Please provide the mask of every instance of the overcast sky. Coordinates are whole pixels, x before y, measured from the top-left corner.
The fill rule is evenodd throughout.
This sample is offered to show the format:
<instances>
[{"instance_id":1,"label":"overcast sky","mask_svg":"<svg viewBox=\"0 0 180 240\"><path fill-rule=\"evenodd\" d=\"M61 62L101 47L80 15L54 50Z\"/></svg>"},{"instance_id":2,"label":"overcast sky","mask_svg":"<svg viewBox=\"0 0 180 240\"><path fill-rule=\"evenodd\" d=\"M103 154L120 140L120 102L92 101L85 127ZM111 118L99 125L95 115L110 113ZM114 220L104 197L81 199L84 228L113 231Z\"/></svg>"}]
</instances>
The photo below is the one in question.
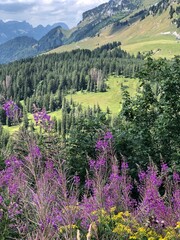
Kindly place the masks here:
<instances>
[{"instance_id":1,"label":"overcast sky","mask_svg":"<svg viewBox=\"0 0 180 240\"><path fill-rule=\"evenodd\" d=\"M108 0L0 0L0 19L7 21L8 20L16 20L21 21L25 20L31 23L34 27L40 24L44 25L51 24L58 22L65 22L70 27L75 26L82 18L82 14L83 12L99 5L105 2L108 2Z\"/></svg>"}]
</instances>

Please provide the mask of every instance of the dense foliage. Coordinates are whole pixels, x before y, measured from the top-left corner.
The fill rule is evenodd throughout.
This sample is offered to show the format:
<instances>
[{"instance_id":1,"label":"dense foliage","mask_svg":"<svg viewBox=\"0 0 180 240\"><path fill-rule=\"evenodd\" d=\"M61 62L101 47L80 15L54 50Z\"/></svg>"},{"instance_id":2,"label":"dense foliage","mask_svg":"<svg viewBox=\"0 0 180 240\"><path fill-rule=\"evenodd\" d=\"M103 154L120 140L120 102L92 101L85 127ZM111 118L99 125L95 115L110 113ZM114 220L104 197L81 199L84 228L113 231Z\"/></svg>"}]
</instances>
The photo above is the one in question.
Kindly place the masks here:
<instances>
[{"instance_id":1,"label":"dense foliage","mask_svg":"<svg viewBox=\"0 0 180 240\"><path fill-rule=\"evenodd\" d=\"M62 99L65 94L70 91L73 92L81 90L94 91L106 91L106 86L105 82L108 74L114 74L118 75L122 74L125 76L133 77L142 65L143 62L141 54L136 57L132 56L119 48L120 43L113 42L115 43L108 44L92 51L88 50L76 50L71 52L67 52L59 54L45 55L30 59L15 62L11 64L0 66L0 94L7 99L11 98L17 102L24 99L28 111L32 113L32 107L34 103L40 108L44 107L48 110L53 111L62 107Z\"/></svg>"},{"instance_id":2,"label":"dense foliage","mask_svg":"<svg viewBox=\"0 0 180 240\"><path fill-rule=\"evenodd\" d=\"M135 98L131 98L124 88L122 110L117 117L111 118L109 112L103 113L98 105L84 110L80 105L61 97L62 117L61 121L51 119L45 109L45 99L51 91L50 99L58 96L60 90L62 95L72 90L76 91L82 88L83 76L90 81L97 75L113 73L121 70L124 74L129 70L129 74L135 75L134 69L140 67L141 60L135 57L131 58L127 53L117 49L117 43L92 51L86 50L49 56L42 56L36 59L18 62L5 66L1 66L2 81L0 114L2 123L16 125L23 122L18 132L10 136L1 124L0 129L0 160L1 164L0 179L0 239L39 239L43 240L56 239L134 239L138 240L151 239L178 240L180 228L180 174L180 157L179 153L180 131L180 100L179 96L180 88L180 58L176 57L170 61L163 59L155 60L148 58L145 65L138 74L140 84L140 88ZM75 83L68 78L62 82L51 74L64 70L64 78L70 74L74 67L78 70L74 73ZM23 84L22 73L27 74L25 87L18 88L17 82ZM33 110L34 122L30 124L26 113ZM82 66L86 66L85 75L78 74ZM47 101L49 108L53 112L52 99ZM91 90L95 92L99 90L97 83ZM16 104L16 100L24 100L23 104ZM41 80L36 79L37 73L41 76ZM87 81L84 89L89 90ZM4 75L9 68L9 76ZM115 67L110 71L111 63ZM17 79L12 77L17 72ZM124 65L131 62L135 65ZM19 66L19 71L13 67ZM52 72L48 74L50 68Z\"/></svg>"},{"instance_id":3,"label":"dense foliage","mask_svg":"<svg viewBox=\"0 0 180 240\"><path fill-rule=\"evenodd\" d=\"M124 93L124 101L123 108L117 120L116 126L119 126L116 129L117 140L119 141L118 146L122 154L128 157L130 163L135 167L135 164L146 165L149 157L158 163L161 158L167 162L172 166L179 169L180 165L180 154L179 150L180 136L180 124L179 126L180 118L180 100L179 96L180 88L180 58L176 57L173 61L168 61L161 59L156 61L151 59L148 60L145 68L139 75L141 83L141 91L135 99L131 99L126 91Z\"/></svg>"},{"instance_id":4,"label":"dense foliage","mask_svg":"<svg viewBox=\"0 0 180 240\"><path fill-rule=\"evenodd\" d=\"M1 239L37 239L45 240L54 239L64 239L68 240L79 239L134 239L138 240L143 239L173 239L178 240L180 227L178 221L180 217L180 192L179 188L180 180L180 175L174 171L172 175L168 165L164 163L161 164L160 172L152 162L146 170L139 170L138 179L138 183L130 177L128 163L122 159L120 164L116 158L112 147L113 141L113 136L111 132L101 133L95 145L95 159L88 159L89 170L86 175L85 184L82 189L80 183L81 179L79 175L70 176L67 169L67 162L62 159L58 149L51 155L47 157L44 151L47 147L47 143L41 139L41 144L34 134L24 129L20 133L24 136L22 141L17 135L19 150L14 148L13 154L6 159L5 164L5 169L0 172L0 219ZM44 112L36 112L35 117L36 123L42 127L41 134L50 142L55 136L51 128L52 122L49 116ZM132 191L136 186L139 197L133 198ZM52 143L49 147L54 148Z\"/></svg>"}]
</instances>

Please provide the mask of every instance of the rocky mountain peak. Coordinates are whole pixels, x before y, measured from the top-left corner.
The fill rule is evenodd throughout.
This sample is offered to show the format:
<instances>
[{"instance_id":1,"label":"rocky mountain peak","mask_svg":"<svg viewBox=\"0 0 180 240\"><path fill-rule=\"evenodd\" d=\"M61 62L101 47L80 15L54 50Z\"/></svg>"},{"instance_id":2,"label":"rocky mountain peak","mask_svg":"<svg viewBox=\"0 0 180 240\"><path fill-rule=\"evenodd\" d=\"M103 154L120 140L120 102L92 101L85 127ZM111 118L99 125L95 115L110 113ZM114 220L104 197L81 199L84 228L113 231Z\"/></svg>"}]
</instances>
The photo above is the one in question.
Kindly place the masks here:
<instances>
[{"instance_id":1,"label":"rocky mountain peak","mask_svg":"<svg viewBox=\"0 0 180 240\"><path fill-rule=\"evenodd\" d=\"M122 12L129 12L133 10L138 7L141 2L141 0L110 0L109 2L102 4L95 8L90 10L83 13L83 20L87 19L91 19L99 17L106 17L111 16L121 11Z\"/></svg>"}]
</instances>

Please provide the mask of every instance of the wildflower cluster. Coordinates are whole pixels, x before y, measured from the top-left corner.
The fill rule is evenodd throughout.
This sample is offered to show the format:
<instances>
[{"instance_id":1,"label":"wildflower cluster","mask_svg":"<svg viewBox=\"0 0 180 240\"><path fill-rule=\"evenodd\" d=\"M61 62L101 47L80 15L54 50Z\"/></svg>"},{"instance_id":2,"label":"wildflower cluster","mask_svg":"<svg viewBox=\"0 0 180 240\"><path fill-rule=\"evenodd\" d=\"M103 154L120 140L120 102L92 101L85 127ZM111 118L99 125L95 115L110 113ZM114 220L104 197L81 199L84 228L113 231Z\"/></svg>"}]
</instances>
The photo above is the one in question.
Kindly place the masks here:
<instances>
[{"instance_id":1,"label":"wildflower cluster","mask_svg":"<svg viewBox=\"0 0 180 240\"><path fill-rule=\"evenodd\" d=\"M9 157L5 162L6 167L0 173L0 239L12 239L12 232L16 235L15 239L41 239L45 240L54 239L66 239L70 240L79 239L125 239L141 240L146 239L176 240L180 239L180 225L179 221L180 217L180 175L176 171L172 174L167 165L163 164L160 171L153 163L149 165L146 171L139 171L139 178L134 181L129 174L129 168L128 163L124 160L118 161L114 155L112 148L113 135L109 132L107 132L99 138L95 146L96 152L96 158L89 160L89 171L87 174L82 195L82 188L80 188L81 177L76 175L74 177L68 175L65 161L45 157L44 153L34 138L28 140L28 152L25 152L21 157L13 156ZM43 127L47 130L51 124L50 118L43 109L41 112L35 114L35 120L37 124ZM132 194L135 184L140 198L133 199Z\"/></svg>"},{"instance_id":2,"label":"wildflower cluster","mask_svg":"<svg viewBox=\"0 0 180 240\"><path fill-rule=\"evenodd\" d=\"M100 210L94 213L98 215L98 221L97 223L93 222L95 226L92 230L92 228L89 229L88 236L92 236L92 239L96 238L97 235L101 233L102 240L103 239L109 239L124 240L128 239L135 240L142 240L146 239L151 240L179 240L180 236L180 226L179 222L176 223L174 227L165 227L160 230L162 231L158 231L150 226L146 226L139 222L137 220L135 215L127 211L123 212L117 212L117 208L111 208L111 212L108 212L103 209Z\"/></svg>"},{"instance_id":3,"label":"wildflower cluster","mask_svg":"<svg viewBox=\"0 0 180 240\"><path fill-rule=\"evenodd\" d=\"M41 127L46 131L48 131L52 129L54 123L53 122L51 119L50 114L49 116L44 108L40 111L36 112L33 114L35 123Z\"/></svg>"},{"instance_id":4,"label":"wildflower cluster","mask_svg":"<svg viewBox=\"0 0 180 240\"><path fill-rule=\"evenodd\" d=\"M3 110L5 110L6 114L6 116L12 120L17 120L20 114L20 109L17 105L16 103L11 100L6 101L3 105Z\"/></svg>"}]
</instances>

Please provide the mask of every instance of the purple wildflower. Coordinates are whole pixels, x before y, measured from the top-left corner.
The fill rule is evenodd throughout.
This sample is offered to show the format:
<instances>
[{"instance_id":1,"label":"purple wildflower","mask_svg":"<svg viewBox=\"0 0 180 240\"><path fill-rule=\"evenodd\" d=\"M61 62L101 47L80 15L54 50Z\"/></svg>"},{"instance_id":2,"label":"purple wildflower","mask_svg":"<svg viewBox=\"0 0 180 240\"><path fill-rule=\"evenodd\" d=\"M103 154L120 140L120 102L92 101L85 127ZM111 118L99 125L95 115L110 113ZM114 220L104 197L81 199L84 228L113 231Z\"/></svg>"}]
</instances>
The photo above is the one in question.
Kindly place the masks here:
<instances>
[{"instance_id":1,"label":"purple wildflower","mask_svg":"<svg viewBox=\"0 0 180 240\"><path fill-rule=\"evenodd\" d=\"M120 181L121 180L121 176L120 178L119 174L115 173L111 173L110 178L109 176L109 180L112 182L113 181Z\"/></svg>"},{"instance_id":2,"label":"purple wildflower","mask_svg":"<svg viewBox=\"0 0 180 240\"><path fill-rule=\"evenodd\" d=\"M163 173L164 171L164 173L168 171L168 169L169 169L167 164L166 163L162 163L164 164L161 164L161 169Z\"/></svg>"},{"instance_id":3,"label":"purple wildflower","mask_svg":"<svg viewBox=\"0 0 180 240\"><path fill-rule=\"evenodd\" d=\"M180 175L176 172L174 172L173 175L173 180L176 182L180 182Z\"/></svg>"},{"instance_id":4,"label":"purple wildflower","mask_svg":"<svg viewBox=\"0 0 180 240\"><path fill-rule=\"evenodd\" d=\"M46 169L49 170L53 170L54 169L54 165L53 161L47 161L46 164Z\"/></svg>"},{"instance_id":5,"label":"purple wildflower","mask_svg":"<svg viewBox=\"0 0 180 240\"><path fill-rule=\"evenodd\" d=\"M41 158L41 152L38 146L34 145L36 146L32 146L30 150L30 153L33 158Z\"/></svg>"},{"instance_id":6,"label":"purple wildflower","mask_svg":"<svg viewBox=\"0 0 180 240\"><path fill-rule=\"evenodd\" d=\"M97 162L96 163L96 167L97 169L101 167L105 166L106 162L106 160L102 158L99 158Z\"/></svg>"},{"instance_id":7,"label":"purple wildflower","mask_svg":"<svg viewBox=\"0 0 180 240\"><path fill-rule=\"evenodd\" d=\"M17 203L13 202L12 204L11 202L8 208L8 212L9 218L13 219L15 217L21 213L21 210L20 212L19 207Z\"/></svg>"},{"instance_id":8,"label":"purple wildflower","mask_svg":"<svg viewBox=\"0 0 180 240\"><path fill-rule=\"evenodd\" d=\"M145 180L146 178L146 172L142 171L140 171L138 175L139 179L141 182Z\"/></svg>"},{"instance_id":9,"label":"purple wildflower","mask_svg":"<svg viewBox=\"0 0 180 240\"><path fill-rule=\"evenodd\" d=\"M93 169L95 166L96 161L94 160L90 160L89 163L90 169Z\"/></svg>"},{"instance_id":10,"label":"purple wildflower","mask_svg":"<svg viewBox=\"0 0 180 240\"><path fill-rule=\"evenodd\" d=\"M78 176L74 176L73 179L75 184L78 185L80 182L80 177Z\"/></svg>"},{"instance_id":11,"label":"purple wildflower","mask_svg":"<svg viewBox=\"0 0 180 240\"><path fill-rule=\"evenodd\" d=\"M177 217L177 219L180 219L180 189L175 189L173 193L172 201L175 212L175 214Z\"/></svg>"},{"instance_id":12,"label":"purple wildflower","mask_svg":"<svg viewBox=\"0 0 180 240\"><path fill-rule=\"evenodd\" d=\"M16 103L11 100L8 100L3 106L3 110L5 110L6 114L7 117L13 120L17 119L18 117L19 115L20 117L20 110Z\"/></svg>"},{"instance_id":13,"label":"purple wildflower","mask_svg":"<svg viewBox=\"0 0 180 240\"><path fill-rule=\"evenodd\" d=\"M22 164L23 164L21 160L17 159L15 156L11 156L10 158L5 161L6 166L8 167L12 166L16 168L20 168L18 167L22 166Z\"/></svg>"},{"instance_id":14,"label":"purple wildflower","mask_svg":"<svg viewBox=\"0 0 180 240\"><path fill-rule=\"evenodd\" d=\"M5 162L6 167L10 167L11 166L11 162L10 159L6 159Z\"/></svg>"},{"instance_id":15,"label":"purple wildflower","mask_svg":"<svg viewBox=\"0 0 180 240\"><path fill-rule=\"evenodd\" d=\"M88 179L85 181L85 185L87 189L91 188L93 185L93 180Z\"/></svg>"},{"instance_id":16,"label":"purple wildflower","mask_svg":"<svg viewBox=\"0 0 180 240\"><path fill-rule=\"evenodd\" d=\"M13 183L10 185L9 185L8 189L9 187L9 192L10 196L12 196L16 194L18 190L18 184L17 183Z\"/></svg>"},{"instance_id":17,"label":"purple wildflower","mask_svg":"<svg viewBox=\"0 0 180 240\"><path fill-rule=\"evenodd\" d=\"M96 147L99 151L100 150L106 149L108 146L108 142L107 142L103 140L99 140L98 142L97 140Z\"/></svg>"},{"instance_id":18,"label":"purple wildflower","mask_svg":"<svg viewBox=\"0 0 180 240\"><path fill-rule=\"evenodd\" d=\"M108 131L108 133L107 131L104 137L105 140L108 140L113 138L113 137L112 133Z\"/></svg>"},{"instance_id":19,"label":"purple wildflower","mask_svg":"<svg viewBox=\"0 0 180 240\"><path fill-rule=\"evenodd\" d=\"M51 130L53 126L54 122L52 120L51 122L51 117L47 114L45 109L43 108L41 111L34 113L34 120L36 123L36 125L40 125L44 130Z\"/></svg>"},{"instance_id":20,"label":"purple wildflower","mask_svg":"<svg viewBox=\"0 0 180 240\"><path fill-rule=\"evenodd\" d=\"M107 161L103 158L99 158L98 160L90 160L89 163L91 171L92 170L96 170L94 169L98 170L102 167L105 166L106 162Z\"/></svg>"},{"instance_id":21,"label":"purple wildflower","mask_svg":"<svg viewBox=\"0 0 180 240\"><path fill-rule=\"evenodd\" d=\"M127 170L128 168L128 163L123 161L121 165L122 170Z\"/></svg>"}]
</instances>

